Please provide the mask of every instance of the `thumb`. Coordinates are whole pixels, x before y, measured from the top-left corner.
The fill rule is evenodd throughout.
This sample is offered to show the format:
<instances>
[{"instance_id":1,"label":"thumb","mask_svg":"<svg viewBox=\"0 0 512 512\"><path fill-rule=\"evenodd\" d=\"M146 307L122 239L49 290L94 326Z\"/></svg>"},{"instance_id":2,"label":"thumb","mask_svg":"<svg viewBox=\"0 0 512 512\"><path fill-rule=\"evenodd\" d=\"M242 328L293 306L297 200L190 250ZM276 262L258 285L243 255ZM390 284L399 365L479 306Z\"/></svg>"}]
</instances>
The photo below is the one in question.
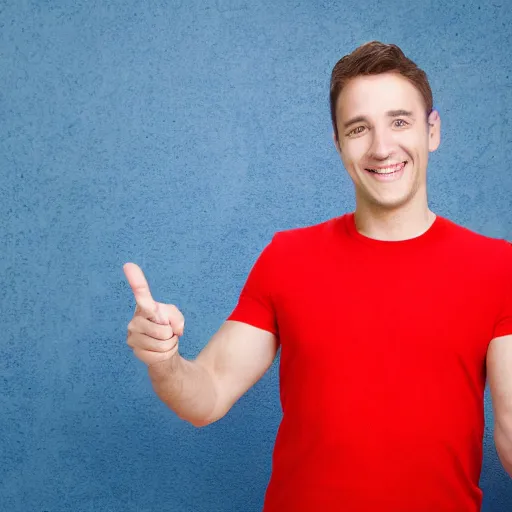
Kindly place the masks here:
<instances>
[{"instance_id":1,"label":"thumb","mask_svg":"<svg viewBox=\"0 0 512 512\"><path fill-rule=\"evenodd\" d=\"M133 263L126 263L123 268L126 278L132 290L137 305L147 318L155 323L164 324L169 324L168 320L159 307L158 303L154 301L150 291L149 285L142 271L139 266Z\"/></svg>"}]
</instances>

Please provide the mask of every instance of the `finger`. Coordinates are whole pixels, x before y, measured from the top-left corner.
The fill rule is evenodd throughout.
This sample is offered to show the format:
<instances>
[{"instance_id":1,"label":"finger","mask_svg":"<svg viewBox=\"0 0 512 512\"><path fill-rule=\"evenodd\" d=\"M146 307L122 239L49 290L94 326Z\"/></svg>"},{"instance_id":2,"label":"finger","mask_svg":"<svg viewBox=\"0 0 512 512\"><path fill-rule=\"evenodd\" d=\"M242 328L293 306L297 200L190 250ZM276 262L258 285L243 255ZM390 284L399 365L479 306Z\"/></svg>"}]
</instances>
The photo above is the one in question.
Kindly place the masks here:
<instances>
[{"instance_id":1,"label":"finger","mask_svg":"<svg viewBox=\"0 0 512 512\"><path fill-rule=\"evenodd\" d=\"M176 354L176 349L168 352L162 353L148 351L136 348L134 348L133 351L134 355L142 361L149 367L163 363L166 361L171 359Z\"/></svg>"},{"instance_id":2,"label":"finger","mask_svg":"<svg viewBox=\"0 0 512 512\"><path fill-rule=\"evenodd\" d=\"M133 335L129 335L127 339L127 344L134 349L150 351L150 352L165 353L174 350L178 342L179 338L177 335L167 340L157 340L144 334L138 333Z\"/></svg>"},{"instance_id":3,"label":"finger","mask_svg":"<svg viewBox=\"0 0 512 512\"><path fill-rule=\"evenodd\" d=\"M157 324L146 318L141 316L135 316L128 325L128 332L132 334L141 333L157 340L166 340L172 338L175 334L170 324L163 325Z\"/></svg>"},{"instance_id":4,"label":"finger","mask_svg":"<svg viewBox=\"0 0 512 512\"><path fill-rule=\"evenodd\" d=\"M177 334L178 336L182 336L184 331L185 321L184 317L180 310L175 306L170 304L165 306L166 307L165 311L166 315L165 316L169 319L173 332Z\"/></svg>"},{"instance_id":5,"label":"finger","mask_svg":"<svg viewBox=\"0 0 512 512\"><path fill-rule=\"evenodd\" d=\"M149 309L154 310L155 301L153 299L149 287L149 285L142 271L139 266L133 263L126 263L123 267L125 275L134 295L137 304L144 309L148 308Z\"/></svg>"},{"instance_id":6,"label":"finger","mask_svg":"<svg viewBox=\"0 0 512 512\"><path fill-rule=\"evenodd\" d=\"M126 263L123 267L125 275L134 295L135 300L137 304L147 316L149 318L158 323L166 324L168 321L161 313L157 302L154 301L150 291L149 285L140 267L133 263Z\"/></svg>"}]
</instances>

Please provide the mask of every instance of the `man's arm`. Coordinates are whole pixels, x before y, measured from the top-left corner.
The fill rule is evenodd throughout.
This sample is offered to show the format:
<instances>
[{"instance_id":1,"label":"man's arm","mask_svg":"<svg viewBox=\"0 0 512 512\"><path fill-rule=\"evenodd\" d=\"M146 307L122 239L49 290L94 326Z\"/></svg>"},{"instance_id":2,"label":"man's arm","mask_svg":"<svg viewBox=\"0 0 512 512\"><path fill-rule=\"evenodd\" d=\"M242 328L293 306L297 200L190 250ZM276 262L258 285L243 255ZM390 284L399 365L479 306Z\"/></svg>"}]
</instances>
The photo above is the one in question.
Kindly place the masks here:
<instances>
[{"instance_id":1,"label":"man's arm","mask_svg":"<svg viewBox=\"0 0 512 512\"><path fill-rule=\"evenodd\" d=\"M156 302L152 297L148 283L141 269L133 263L126 263L123 268L137 305L135 313L128 326L127 342L139 359L146 363L153 386L160 399L180 417L198 427L207 425L223 417L240 397L261 378L271 365L276 356L278 347L277 328L271 295L276 279L276 262L280 259L275 253L275 245L269 244L256 261L241 292L235 314L229 317L193 362L185 359L178 353L178 342L184 331L184 317L175 305Z\"/></svg>"},{"instance_id":2,"label":"man's arm","mask_svg":"<svg viewBox=\"0 0 512 512\"><path fill-rule=\"evenodd\" d=\"M244 323L226 320L194 361L185 360L177 352L171 359L149 366L149 374L155 391L161 400L181 418L198 427L206 426L222 418L240 397L256 383L270 367L276 356L278 348L277 338L271 333Z\"/></svg>"},{"instance_id":3,"label":"man's arm","mask_svg":"<svg viewBox=\"0 0 512 512\"><path fill-rule=\"evenodd\" d=\"M498 454L502 464L507 473L512 477L512 334L495 338L490 343L487 354L487 373L491 394L494 413L494 438Z\"/></svg>"}]
</instances>

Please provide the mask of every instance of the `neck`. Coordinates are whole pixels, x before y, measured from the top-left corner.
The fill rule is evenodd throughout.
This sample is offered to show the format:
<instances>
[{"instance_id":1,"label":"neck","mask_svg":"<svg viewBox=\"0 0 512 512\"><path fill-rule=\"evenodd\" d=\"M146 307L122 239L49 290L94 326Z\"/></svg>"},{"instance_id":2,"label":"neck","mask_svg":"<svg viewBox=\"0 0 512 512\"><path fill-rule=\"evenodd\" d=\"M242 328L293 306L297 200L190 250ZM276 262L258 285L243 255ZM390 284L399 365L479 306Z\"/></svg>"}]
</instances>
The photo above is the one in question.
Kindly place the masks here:
<instances>
[{"instance_id":1,"label":"neck","mask_svg":"<svg viewBox=\"0 0 512 512\"><path fill-rule=\"evenodd\" d=\"M428 230L435 220L436 216L429 208L427 204L419 206L409 205L393 210L388 210L370 205L357 205L354 216L357 229L360 233L367 237L378 240L389 241L398 241L410 239L420 236Z\"/></svg>"}]
</instances>

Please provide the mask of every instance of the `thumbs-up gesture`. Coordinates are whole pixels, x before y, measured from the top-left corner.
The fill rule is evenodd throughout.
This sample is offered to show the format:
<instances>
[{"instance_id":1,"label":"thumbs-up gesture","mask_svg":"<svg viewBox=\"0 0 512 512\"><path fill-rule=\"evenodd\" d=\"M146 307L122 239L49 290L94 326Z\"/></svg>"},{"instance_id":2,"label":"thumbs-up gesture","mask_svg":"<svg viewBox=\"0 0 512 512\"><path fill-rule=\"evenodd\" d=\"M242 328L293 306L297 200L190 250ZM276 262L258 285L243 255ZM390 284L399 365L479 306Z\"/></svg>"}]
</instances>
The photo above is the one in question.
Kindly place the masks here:
<instances>
[{"instance_id":1,"label":"thumbs-up gesture","mask_svg":"<svg viewBox=\"0 0 512 512\"><path fill-rule=\"evenodd\" d=\"M126 277L135 297L136 307L134 315L128 325L127 344L133 349L135 356L149 366L171 359L178 351L178 341L184 330L184 317L175 305L159 303L154 300L151 294L148 283L140 267L133 263L126 263L123 268Z\"/></svg>"}]
</instances>

